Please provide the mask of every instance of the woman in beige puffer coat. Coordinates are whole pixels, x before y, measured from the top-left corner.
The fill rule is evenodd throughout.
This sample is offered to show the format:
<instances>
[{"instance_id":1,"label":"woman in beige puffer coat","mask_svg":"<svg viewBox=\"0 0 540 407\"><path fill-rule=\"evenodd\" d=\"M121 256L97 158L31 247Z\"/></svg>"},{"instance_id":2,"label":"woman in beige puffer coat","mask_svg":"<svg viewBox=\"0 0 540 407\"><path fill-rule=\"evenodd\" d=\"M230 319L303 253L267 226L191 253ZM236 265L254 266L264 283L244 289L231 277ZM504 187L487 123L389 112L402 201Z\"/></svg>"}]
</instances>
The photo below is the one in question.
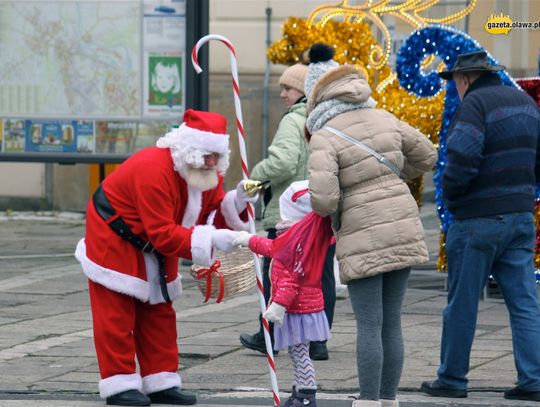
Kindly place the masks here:
<instances>
[{"instance_id":1,"label":"woman in beige puffer coat","mask_svg":"<svg viewBox=\"0 0 540 407\"><path fill-rule=\"evenodd\" d=\"M403 179L416 177L433 168L437 158L437 152L433 145L423 134L384 110L376 108L369 85L362 74L352 66L341 66L332 60L333 50L323 44L315 44L310 51L310 63L305 84L308 114L306 126L310 134L309 185L313 209L321 216L331 215L337 242L336 253L339 261L341 282L347 283L357 322L357 357L360 391L360 398L353 403L353 407L370 406L397 406L396 394L403 363L403 342L401 332L401 308L411 266L428 261L428 253L416 203ZM400 176L359 146L337 136L329 128L335 129L365 144L389 160L402 171Z\"/></svg>"}]
</instances>

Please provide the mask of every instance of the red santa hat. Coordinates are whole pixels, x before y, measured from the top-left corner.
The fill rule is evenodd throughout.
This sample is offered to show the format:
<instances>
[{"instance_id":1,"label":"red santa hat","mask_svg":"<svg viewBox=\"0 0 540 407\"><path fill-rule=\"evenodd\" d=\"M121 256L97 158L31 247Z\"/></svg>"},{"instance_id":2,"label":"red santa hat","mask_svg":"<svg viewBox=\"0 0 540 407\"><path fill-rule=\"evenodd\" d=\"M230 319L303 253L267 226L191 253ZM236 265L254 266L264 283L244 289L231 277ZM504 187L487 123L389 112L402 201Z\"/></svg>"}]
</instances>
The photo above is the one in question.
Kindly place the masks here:
<instances>
[{"instance_id":1,"label":"red santa hat","mask_svg":"<svg viewBox=\"0 0 540 407\"><path fill-rule=\"evenodd\" d=\"M177 130L182 139L182 143L190 146L196 149L223 154L229 152L229 136L227 133L227 127L226 118L219 113L200 111L189 109L185 111L183 118L183 123Z\"/></svg>"},{"instance_id":2,"label":"red santa hat","mask_svg":"<svg viewBox=\"0 0 540 407\"><path fill-rule=\"evenodd\" d=\"M179 127L171 130L164 136L158 139L156 146L163 148L171 148L173 159L177 168L181 173L182 161L191 165L200 166L204 165L204 154L217 153L221 156L218 162L218 171L223 174L227 170L229 162L229 136L226 132L226 118L220 114L213 112L198 111L193 109L189 109L184 112L183 122Z\"/></svg>"}]
</instances>

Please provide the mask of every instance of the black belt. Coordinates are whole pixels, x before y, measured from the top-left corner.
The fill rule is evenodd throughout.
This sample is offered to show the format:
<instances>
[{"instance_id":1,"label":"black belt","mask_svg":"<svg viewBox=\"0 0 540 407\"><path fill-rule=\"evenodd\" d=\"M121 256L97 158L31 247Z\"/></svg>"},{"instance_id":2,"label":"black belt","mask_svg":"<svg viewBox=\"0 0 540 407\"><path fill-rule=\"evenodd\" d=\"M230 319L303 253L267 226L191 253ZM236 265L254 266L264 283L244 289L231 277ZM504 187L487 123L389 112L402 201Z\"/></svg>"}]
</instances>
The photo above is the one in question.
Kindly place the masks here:
<instances>
[{"instance_id":1,"label":"black belt","mask_svg":"<svg viewBox=\"0 0 540 407\"><path fill-rule=\"evenodd\" d=\"M159 278L161 291L165 301L171 302L168 292L167 287L165 267L165 256L157 251L152 244L136 235L132 232L124 221L116 212L108 200L100 184L97 189L92 198L95 208L100 217L110 226L113 231L123 239L127 241L142 252L154 254L158 262L159 268Z\"/></svg>"}]
</instances>

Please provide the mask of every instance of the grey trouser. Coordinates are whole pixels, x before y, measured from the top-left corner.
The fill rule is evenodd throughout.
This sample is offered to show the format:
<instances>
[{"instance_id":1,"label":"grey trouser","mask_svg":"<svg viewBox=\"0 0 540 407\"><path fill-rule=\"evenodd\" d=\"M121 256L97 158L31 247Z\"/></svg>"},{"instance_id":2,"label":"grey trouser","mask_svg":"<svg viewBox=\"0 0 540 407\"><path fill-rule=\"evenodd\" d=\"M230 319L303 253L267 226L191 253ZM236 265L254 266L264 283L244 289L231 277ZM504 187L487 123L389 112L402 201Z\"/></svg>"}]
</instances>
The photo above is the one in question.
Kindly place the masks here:
<instances>
[{"instance_id":1,"label":"grey trouser","mask_svg":"<svg viewBox=\"0 0 540 407\"><path fill-rule=\"evenodd\" d=\"M395 399L403 365L404 351L401 324L401 310L410 271L410 267L365 278L348 281L348 287L351 301L357 324L357 363L360 392L360 399L369 400L388 399Z\"/></svg>"}]
</instances>

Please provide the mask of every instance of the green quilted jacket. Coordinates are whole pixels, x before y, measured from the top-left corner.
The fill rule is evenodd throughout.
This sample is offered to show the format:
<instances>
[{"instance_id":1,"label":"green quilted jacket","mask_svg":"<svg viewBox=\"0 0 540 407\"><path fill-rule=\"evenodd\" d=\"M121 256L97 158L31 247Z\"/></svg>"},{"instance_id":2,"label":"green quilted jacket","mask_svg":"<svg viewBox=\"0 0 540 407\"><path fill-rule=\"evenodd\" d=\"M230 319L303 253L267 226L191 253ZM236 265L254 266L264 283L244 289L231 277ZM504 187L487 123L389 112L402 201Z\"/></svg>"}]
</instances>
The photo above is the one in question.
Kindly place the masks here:
<instances>
[{"instance_id":1,"label":"green quilted jacket","mask_svg":"<svg viewBox=\"0 0 540 407\"><path fill-rule=\"evenodd\" d=\"M272 198L264 209L262 222L264 229L274 228L280 220L279 207L279 197L292 182L300 180L308 179L308 171L307 164L309 156L309 149L307 141L304 135L304 129L307 112L305 98L292 106L282 118L272 142L268 149L268 157L260 162L253 168L250 178L254 180L263 181L270 180Z\"/></svg>"}]
</instances>

